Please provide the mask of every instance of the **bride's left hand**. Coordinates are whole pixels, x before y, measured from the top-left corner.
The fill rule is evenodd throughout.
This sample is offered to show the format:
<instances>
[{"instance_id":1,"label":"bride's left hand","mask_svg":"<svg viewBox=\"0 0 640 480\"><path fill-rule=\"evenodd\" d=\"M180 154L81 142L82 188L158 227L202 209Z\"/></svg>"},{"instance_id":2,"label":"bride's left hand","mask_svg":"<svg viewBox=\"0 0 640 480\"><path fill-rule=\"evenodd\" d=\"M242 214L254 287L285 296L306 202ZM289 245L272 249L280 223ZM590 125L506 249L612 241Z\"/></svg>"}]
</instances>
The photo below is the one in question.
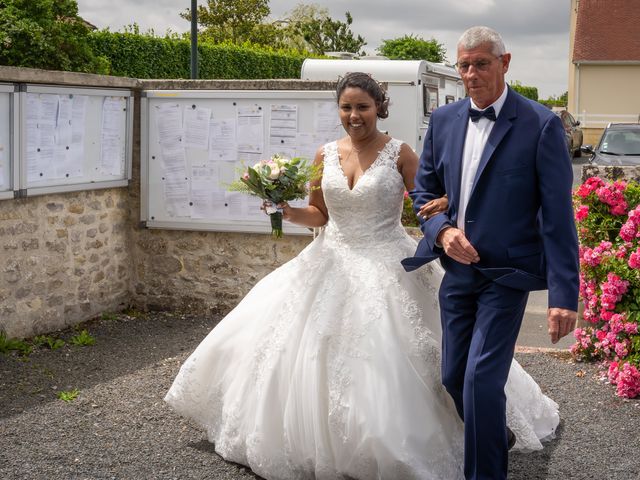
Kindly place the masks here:
<instances>
[{"instance_id":1,"label":"bride's left hand","mask_svg":"<svg viewBox=\"0 0 640 480\"><path fill-rule=\"evenodd\" d=\"M446 195L445 196L432 200L427 203L421 207L418 215L426 220L439 213L444 212L448 209L448 199Z\"/></svg>"}]
</instances>

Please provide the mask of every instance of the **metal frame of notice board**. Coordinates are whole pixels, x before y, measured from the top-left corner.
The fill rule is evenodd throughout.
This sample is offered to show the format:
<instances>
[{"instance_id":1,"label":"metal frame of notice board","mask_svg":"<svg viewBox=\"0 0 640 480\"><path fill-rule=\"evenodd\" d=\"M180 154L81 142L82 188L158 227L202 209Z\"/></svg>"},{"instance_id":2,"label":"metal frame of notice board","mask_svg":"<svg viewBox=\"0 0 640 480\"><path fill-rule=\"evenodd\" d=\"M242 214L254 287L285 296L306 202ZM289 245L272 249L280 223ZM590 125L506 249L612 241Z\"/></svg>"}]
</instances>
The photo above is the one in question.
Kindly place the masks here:
<instances>
[{"instance_id":1,"label":"metal frame of notice board","mask_svg":"<svg viewBox=\"0 0 640 480\"><path fill-rule=\"evenodd\" d=\"M314 115L313 106L316 101L325 104L332 103L337 110L334 91L274 90L149 90L143 92L141 98L141 219L143 226L148 228L259 233L270 233L269 218L259 210L259 200L255 199L256 203L255 209L257 213L250 218L234 218L218 219L210 218L172 217L166 212L164 188L160 152L159 133L155 131L157 121L155 108L165 103L174 103L181 108L210 108L212 118L230 117L236 114L236 109L244 105L271 106L275 104L297 104L297 121L299 130L324 139L313 147L315 151L323 142L340 138L344 133L336 114L334 131L313 132ZM311 229L294 225L285 221L283 228L285 234L312 235ZM271 116L263 123L265 150L269 148L269 133ZM186 153L187 171L191 166L191 161ZM261 158L267 158L268 153L263 153Z\"/></svg>"},{"instance_id":2,"label":"metal frame of notice board","mask_svg":"<svg viewBox=\"0 0 640 480\"><path fill-rule=\"evenodd\" d=\"M4 115L6 111L6 117L0 119L0 157L3 160L1 165L3 182L0 182L0 199L9 199L15 197L19 179L18 178L17 159L19 140L19 130L17 127L17 121L19 109L19 97L16 93L18 89L17 85L11 84L0 84L0 111Z\"/></svg>"},{"instance_id":3,"label":"metal frame of notice board","mask_svg":"<svg viewBox=\"0 0 640 480\"><path fill-rule=\"evenodd\" d=\"M121 89L90 88L63 86L46 86L26 84L20 87L20 132L20 156L18 176L21 196L110 188L127 186L132 174L133 116L133 94L131 90ZM28 130L29 123L34 121L28 118L28 94L50 94L72 99L75 95L83 96L84 120L81 130L81 142L76 145L77 158L82 158L81 172L77 163L68 167L78 169L72 174L62 172L41 181L30 178L28 161L29 154L33 155L34 146L28 147L29 134L36 135ZM111 138L104 137L104 109L105 98L124 103L124 118L119 118L112 114L117 124L118 134L111 134ZM113 148L124 148L124 152L119 152L120 161L117 174L105 171L102 162L103 151L109 142L113 145L113 141L117 142ZM76 128L73 135L79 130ZM70 149L69 145L63 148Z\"/></svg>"}]
</instances>

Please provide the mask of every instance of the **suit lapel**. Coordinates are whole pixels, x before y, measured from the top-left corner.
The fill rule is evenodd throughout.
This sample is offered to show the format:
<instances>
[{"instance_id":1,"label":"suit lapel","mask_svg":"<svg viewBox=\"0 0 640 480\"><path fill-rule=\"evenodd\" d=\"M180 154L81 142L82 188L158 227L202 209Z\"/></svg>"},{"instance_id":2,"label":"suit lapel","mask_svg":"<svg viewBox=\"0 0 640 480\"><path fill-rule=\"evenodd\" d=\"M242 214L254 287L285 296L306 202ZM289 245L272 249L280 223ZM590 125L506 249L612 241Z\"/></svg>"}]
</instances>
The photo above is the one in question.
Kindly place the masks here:
<instances>
[{"instance_id":1,"label":"suit lapel","mask_svg":"<svg viewBox=\"0 0 640 480\"><path fill-rule=\"evenodd\" d=\"M461 174L462 168L463 152L469 116L469 109L470 103L468 99L462 102L458 111L456 120L454 121L454 125L460 128L454 128L448 140L451 153L446 189L448 193L450 203L454 208L454 213L451 218L454 222L457 218L460 195Z\"/></svg>"},{"instance_id":2,"label":"suit lapel","mask_svg":"<svg viewBox=\"0 0 640 480\"><path fill-rule=\"evenodd\" d=\"M485 145L477 171L474 180L469 199L472 197L479 179L482 173L492 156L497 147L511 128L513 120L517 117L516 98L513 92L509 89L505 102Z\"/></svg>"}]
</instances>

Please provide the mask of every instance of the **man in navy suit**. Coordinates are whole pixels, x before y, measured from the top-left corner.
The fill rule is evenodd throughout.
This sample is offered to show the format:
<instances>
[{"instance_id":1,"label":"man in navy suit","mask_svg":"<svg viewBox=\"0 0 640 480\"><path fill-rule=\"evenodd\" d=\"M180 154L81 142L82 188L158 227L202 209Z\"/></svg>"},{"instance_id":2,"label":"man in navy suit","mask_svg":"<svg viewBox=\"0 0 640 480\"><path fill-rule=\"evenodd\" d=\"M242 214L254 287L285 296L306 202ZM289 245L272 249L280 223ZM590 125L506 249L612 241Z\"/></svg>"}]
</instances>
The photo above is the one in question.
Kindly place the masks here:
<instances>
[{"instance_id":1,"label":"man in navy suit","mask_svg":"<svg viewBox=\"0 0 640 480\"><path fill-rule=\"evenodd\" d=\"M504 390L529 291L548 289L548 326L553 344L572 330L575 323L578 297L578 246L571 201L572 171L561 120L542 105L524 98L508 87L503 80L511 59L499 34L488 27L473 27L463 34L458 42L457 67L470 98L440 107L433 112L426 137L414 188L411 194L416 212L430 200L448 194L450 210L421 221L423 235L414 257L402 260L406 270L412 270L438 257L446 272L440 288L440 302L443 331L442 382L452 397L465 426L465 474L468 479L506 479L511 432L506 427L506 400Z\"/></svg>"}]
</instances>

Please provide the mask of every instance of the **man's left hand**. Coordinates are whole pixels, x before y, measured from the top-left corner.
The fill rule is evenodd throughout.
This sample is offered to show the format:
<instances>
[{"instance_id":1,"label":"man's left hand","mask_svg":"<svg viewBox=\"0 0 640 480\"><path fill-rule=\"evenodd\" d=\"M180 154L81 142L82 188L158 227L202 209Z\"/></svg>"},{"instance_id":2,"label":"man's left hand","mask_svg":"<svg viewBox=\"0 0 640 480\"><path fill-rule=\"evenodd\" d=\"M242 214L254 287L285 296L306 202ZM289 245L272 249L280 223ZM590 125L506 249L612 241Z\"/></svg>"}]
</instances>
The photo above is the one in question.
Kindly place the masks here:
<instances>
[{"instance_id":1,"label":"man's left hand","mask_svg":"<svg viewBox=\"0 0 640 480\"><path fill-rule=\"evenodd\" d=\"M577 318L577 312L572 310L554 307L548 309L548 331L551 338L551 342L555 344L563 337L570 333L575 326Z\"/></svg>"}]
</instances>

